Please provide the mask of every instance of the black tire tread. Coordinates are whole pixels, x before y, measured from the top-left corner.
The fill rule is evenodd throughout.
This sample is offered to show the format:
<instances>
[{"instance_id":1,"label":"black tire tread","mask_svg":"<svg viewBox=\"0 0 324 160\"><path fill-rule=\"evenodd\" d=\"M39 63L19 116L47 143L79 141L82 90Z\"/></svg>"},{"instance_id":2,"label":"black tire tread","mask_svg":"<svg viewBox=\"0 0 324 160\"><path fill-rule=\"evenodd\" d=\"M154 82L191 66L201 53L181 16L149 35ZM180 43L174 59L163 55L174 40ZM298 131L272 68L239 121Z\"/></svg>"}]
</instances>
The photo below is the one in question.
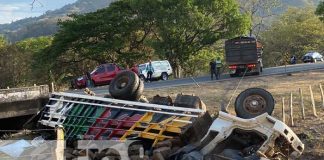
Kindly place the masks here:
<instances>
[{"instance_id":1,"label":"black tire tread","mask_svg":"<svg viewBox=\"0 0 324 160\"><path fill-rule=\"evenodd\" d=\"M139 78L134 72L130 71L124 71L120 73L119 73L111 82L109 86L109 91L111 96L117 99L132 100L134 95L134 94L138 88L139 82L140 81ZM117 84L120 79L125 77L125 76L129 78L129 80L125 88L119 89L117 88Z\"/></svg>"},{"instance_id":2,"label":"black tire tread","mask_svg":"<svg viewBox=\"0 0 324 160\"><path fill-rule=\"evenodd\" d=\"M140 80L139 83L138 87L133 96L135 101L138 101L140 98L144 90L144 84L142 80Z\"/></svg>"}]
</instances>

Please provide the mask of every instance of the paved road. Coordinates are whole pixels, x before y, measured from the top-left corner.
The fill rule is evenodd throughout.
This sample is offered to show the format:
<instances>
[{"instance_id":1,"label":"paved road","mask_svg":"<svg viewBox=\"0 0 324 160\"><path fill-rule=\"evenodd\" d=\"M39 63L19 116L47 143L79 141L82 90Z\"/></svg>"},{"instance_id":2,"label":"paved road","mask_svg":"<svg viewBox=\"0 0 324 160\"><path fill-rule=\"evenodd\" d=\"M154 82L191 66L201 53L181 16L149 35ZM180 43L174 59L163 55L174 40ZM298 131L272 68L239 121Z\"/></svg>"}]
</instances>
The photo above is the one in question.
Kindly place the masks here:
<instances>
[{"instance_id":1,"label":"paved road","mask_svg":"<svg viewBox=\"0 0 324 160\"><path fill-rule=\"evenodd\" d=\"M267 68L263 69L263 73L259 76L267 76L272 75L289 73L306 71L311 70L324 69L324 63L318 63L314 64L308 63L310 64L300 64L284 66ZM163 88L179 86L186 85L193 85L201 83L211 82L210 77L208 76L200 76L202 77L190 78L179 79L173 80L161 81L157 81L150 83L145 83L145 88L148 89ZM107 94L108 92L108 87L106 86L100 86L102 87L91 88L92 91L99 95ZM228 75L222 75L220 80L218 81L223 81L227 79L232 78ZM69 90L65 92L76 93L83 93L83 90Z\"/></svg>"}]
</instances>

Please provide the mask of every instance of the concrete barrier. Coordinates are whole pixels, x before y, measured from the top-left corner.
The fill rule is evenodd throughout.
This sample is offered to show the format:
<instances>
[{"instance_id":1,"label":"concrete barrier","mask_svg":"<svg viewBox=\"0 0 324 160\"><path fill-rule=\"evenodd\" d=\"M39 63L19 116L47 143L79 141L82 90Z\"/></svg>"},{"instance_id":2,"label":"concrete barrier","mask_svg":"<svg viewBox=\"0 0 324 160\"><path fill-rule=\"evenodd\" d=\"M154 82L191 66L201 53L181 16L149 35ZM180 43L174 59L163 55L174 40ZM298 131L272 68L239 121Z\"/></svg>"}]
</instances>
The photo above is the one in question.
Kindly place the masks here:
<instances>
[{"instance_id":1,"label":"concrete barrier","mask_svg":"<svg viewBox=\"0 0 324 160\"><path fill-rule=\"evenodd\" d=\"M21 88L4 89L0 89L0 119L7 118L36 114L47 102L49 97L49 89L48 85L40 85L42 86L37 86Z\"/></svg>"}]
</instances>

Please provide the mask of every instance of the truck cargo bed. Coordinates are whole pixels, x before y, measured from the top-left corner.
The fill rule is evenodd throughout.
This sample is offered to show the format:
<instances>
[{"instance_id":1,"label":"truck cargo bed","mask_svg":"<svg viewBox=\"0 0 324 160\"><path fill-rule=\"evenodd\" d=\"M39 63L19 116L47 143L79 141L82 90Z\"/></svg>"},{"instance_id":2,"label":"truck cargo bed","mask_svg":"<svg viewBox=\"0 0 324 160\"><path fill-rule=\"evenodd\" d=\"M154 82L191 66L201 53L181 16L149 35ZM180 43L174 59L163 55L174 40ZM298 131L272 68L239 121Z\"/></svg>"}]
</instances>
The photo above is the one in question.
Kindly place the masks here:
<instances>
[{"instance_id":1,"label":"truck cargo bed","mask_svg":"<svg viewBox=\"0 0 324 160\"><path fill-rule=\"evenodd\" d=\"M225 42L225 49L226 59L226 63L230 65L233 64L243 64L258 63L259 57L259 52L256 39L248 37L239 37L232 39Z\"/></svg>"}]
</instances>

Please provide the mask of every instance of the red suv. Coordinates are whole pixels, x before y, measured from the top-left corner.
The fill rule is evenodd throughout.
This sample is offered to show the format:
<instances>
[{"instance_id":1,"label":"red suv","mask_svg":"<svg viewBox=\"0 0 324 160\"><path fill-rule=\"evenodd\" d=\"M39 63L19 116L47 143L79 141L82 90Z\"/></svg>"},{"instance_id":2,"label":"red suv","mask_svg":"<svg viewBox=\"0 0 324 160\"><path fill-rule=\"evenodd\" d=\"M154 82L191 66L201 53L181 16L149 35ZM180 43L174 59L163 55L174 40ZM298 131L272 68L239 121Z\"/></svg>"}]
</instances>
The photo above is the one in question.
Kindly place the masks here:
<instances>
[{"instance_id":1,"label":"red suv","mask_svg":"<svg viewBox=\"0 0 324 160\"><path fill-rule=\"evenodd\" d=\"M111 63L107 63L109 64L103 64L95 68L90 74L92 81L95 86L104 85L105 85L109 84L112 79L121 71L124 70L119 66L118 65ZM86 83L87 77L88 76L84 75L83 76L73 80L71 83L72 88L82 88L86 87ZM136 68L132 67L134 68L129 69L136 73L138 72L137 68Z\"/></svg>"}]
</instances>

